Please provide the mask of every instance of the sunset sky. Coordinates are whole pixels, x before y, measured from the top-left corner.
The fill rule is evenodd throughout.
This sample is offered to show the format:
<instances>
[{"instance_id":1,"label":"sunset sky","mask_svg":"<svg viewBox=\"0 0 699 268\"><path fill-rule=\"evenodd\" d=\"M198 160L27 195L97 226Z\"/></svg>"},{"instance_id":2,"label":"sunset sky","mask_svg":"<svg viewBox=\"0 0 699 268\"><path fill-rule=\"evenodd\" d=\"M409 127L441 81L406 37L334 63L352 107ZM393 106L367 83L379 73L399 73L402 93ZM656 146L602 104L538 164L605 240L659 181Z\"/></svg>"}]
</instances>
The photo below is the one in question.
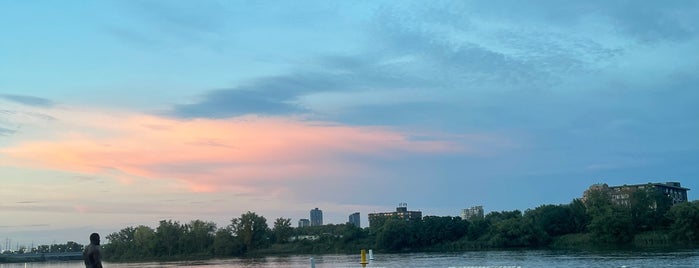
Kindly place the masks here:
<instances>
[{"instance_id":1,"label":"sunset sky","mask_svg":"<svg viewBox=\"0 0 699 268\"><path fill-rule=\"evenodd\" d=\"M699 189L699 1L691 1L207 1L0 1L0 236L0 250L10 238L12 246L71 241L87 244L89 232L109 233L140 224L155 227L162 218L186 222L196 219L213 221L220 227L249 210L269 219L291 218L294 225L316 207L323 209L325 223L344 223L352 212L359 211L365 227L367 213L391 211L402 201L425 215L458 216L463 208L482 204L487 212L534 208L543 204L567 204L596 182L612 185L675 181L690 189L689 200L696 200Z\"/></svg>"}]
</instances>

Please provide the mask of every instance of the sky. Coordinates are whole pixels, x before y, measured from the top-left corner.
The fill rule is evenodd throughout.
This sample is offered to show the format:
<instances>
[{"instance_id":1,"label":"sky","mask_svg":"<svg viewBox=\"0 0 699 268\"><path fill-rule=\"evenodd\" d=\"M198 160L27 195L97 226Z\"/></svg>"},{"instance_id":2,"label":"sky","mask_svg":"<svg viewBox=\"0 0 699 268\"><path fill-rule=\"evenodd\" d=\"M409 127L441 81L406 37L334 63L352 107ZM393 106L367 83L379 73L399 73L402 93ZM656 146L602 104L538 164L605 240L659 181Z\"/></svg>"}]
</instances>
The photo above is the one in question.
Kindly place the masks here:
<instances>
[{"instance_id":1,"label":"sky","mask_svg":"<svg viewBox=\"0 0 699 268\"><path fill-rule=\"evenodd\" d=\"M277 218L291 218L294 225L316 207L324 211L324 223L345 223L351 213L360 211L363 226L368 226L367 213L393 211L400 202L426 215L459 216L462 209L482 204L486 212L532 209L545 204L568 204L594 183L614 185L675 181L690 189L689 200L697 200L699 165L699 2L695 1L312 1L0 1L0 240L0 247L72 241L87 244L91 231L106 235L130 226L156 226L161 219L185 223L197 219L215 222L220 228L249 210L272 221Z\"/></svg>"}]
</instances>

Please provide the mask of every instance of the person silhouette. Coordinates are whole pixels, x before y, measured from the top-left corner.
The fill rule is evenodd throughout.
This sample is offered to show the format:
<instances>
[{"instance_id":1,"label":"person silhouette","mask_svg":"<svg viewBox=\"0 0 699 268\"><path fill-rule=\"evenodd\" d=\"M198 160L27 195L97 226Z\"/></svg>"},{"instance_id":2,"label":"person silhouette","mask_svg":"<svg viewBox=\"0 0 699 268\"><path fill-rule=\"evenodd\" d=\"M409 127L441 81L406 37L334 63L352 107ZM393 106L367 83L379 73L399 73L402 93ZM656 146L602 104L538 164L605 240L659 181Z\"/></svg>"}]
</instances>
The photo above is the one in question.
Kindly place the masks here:
<instances>
[{"instance_id":1,"label":"person silhouette","mask_svg":"<svg viewBox=\"0 0 699 268\"><path fill-rule=\"evenodd\" d=\"M92 233L89 237L90 241L89 245L85 247L83 254L84 263L86 268L103 268L101 261L100 241L100 237L98 233Z\"/></svg>"}]
</instances>

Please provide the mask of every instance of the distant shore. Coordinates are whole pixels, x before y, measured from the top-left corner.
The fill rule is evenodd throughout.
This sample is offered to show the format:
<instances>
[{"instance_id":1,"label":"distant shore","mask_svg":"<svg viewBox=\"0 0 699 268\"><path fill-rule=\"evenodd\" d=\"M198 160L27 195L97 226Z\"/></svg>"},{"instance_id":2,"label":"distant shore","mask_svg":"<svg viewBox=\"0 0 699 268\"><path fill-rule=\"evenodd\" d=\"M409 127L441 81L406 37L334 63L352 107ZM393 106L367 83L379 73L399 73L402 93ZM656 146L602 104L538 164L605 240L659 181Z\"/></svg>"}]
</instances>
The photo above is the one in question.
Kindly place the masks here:
<instances>
[{"instance_id":1,"label":"distant shore","mask_svg":"<svg viewBox=\"0 0 699 268\"><path fill-rule=\"evenodd\" d=\"M69 260L83 260L82 252L61 252L57 253L22 253L0 254L0 263L7 263L30 262L56 261Z\"/></svg>"}]
</instances>

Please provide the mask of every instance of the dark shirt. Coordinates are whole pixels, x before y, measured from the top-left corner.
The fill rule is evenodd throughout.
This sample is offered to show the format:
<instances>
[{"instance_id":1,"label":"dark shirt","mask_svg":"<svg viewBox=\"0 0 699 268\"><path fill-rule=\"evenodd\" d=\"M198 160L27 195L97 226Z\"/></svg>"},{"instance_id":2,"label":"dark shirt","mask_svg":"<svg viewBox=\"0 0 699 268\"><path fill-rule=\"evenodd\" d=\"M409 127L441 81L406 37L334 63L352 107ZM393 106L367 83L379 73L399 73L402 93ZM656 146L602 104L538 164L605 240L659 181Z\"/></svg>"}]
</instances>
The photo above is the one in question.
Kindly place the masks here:
<instances>
[{"instance_id":1,"label":"dark shirt","mask_svg":"<svg viewBox=\"0 0 699 268\"><path fill-rule=\"evenodd\" d=\"M99 245L89 244L85 249L83 253L84 262L86 268L103 268L101 261L101 256L100 247Z\"/></svg>"}]
</instances>

